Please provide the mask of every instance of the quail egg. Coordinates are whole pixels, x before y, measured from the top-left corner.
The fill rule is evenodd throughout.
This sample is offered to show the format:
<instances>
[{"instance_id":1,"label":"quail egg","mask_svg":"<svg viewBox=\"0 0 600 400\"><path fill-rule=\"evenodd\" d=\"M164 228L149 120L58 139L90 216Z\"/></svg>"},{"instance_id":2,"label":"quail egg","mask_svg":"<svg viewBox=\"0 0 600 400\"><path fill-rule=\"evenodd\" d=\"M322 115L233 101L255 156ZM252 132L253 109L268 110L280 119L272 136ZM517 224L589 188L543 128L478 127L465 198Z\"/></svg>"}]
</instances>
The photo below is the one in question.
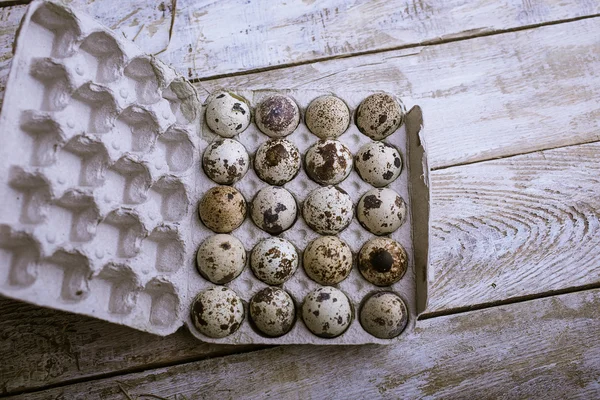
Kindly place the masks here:
<instances>
[{"instance_id":1,"label":"quail egg","mask_svg":"<svg viewBox=\"0 0 600 400\"><path fill-rule=\"evenodd\" d=\"M362 226L374 234L379 235L385 235L393 232L401 226L405 219L407 210L405 203L401 196L391 189L385 188L372 189L365 193L359 201L357 208L357 217Z\"/></svg>"},{"instance_id":2,"label":"quail egg","mask_svg":"<svg viewBox=\"0 0 600 400\"><path fill-rule=\"evenodd\" d=\"M283 95L277 94L266 97L256 108L255 117L256 123L259 129L268 136L275 138L279 138L284 137L290 134L295 130L299 123L300 117L300 112L296 103L290 97Z\"/></svg>"},{"instance_id":3,"label":"quail egg","mask_svg":"<svg viewBox=\"0 0 600 400\"><path fill-rule=\"evenodd\" d=\"M200 246L197 253L197 266L198 270L203 277L213 283L220 284L228 283L240 275L244 268L246 263L246 252L242 243L238 239L231 235L225 234L217 234L206 239Z\"/></svg>"},{"instance_id":4,"label":"quail egg","mask_svg":"<svg viewBox=\"0 0 600 400\"><path fill-rule=\"evenodd\" d=\"M330 95L326 95L317 98L310 103L307 109L305 118L306 124L310 131L321 139L336 138L346 131L349 125L350 119L350 113L346 104L338 97Z\"/></svg>"},{"instance_id":5,"label":"quail egg","mask_svg":"<svg viewBox=\"0 0 600 400\"><path fill-rule=\"evenodd\" d=\"M242 323L244 318L244 307L241 298L231 289L224 287L213 287L197 295L193 302L191 310L191 319L196 329L201 333L212 338L222 338L230 335L236 332Z\"/></svg>"},{"instance_id":6,"label":"quail egg","mask_svg":"<svg viewBox=\"0 0 600 400\"><path fill-rule=\"evenodd\" d=\"M240 96L227 91L222 91L212 94L207 101L205 117L206 122L210 129L222 137L230 138L242 132L249 126L251 118L250 109L246 100Z\"/></svg>"},{"instance_id":7,"label":"quail egg","mask_svg":"<svg viewBox=\"0 0 600 400\"><path fill-rule=\"evenodd\" d=\"M355 162L355 166L358 173L364 181L371 184L376 187L382 187L387 185L395 180L400 175L402 167L402 160L399 152L395 147L383 142L372 142L363 146L356 155Z\"/></svg>"},{"instance_id":8,"label":"quail egg","mask_svg":"<svg viewBox=\"0 0 600 400\"><path fill-rule=\"evenodd\" d=\"M388 286L400 280L404 275L408 267L407 255L404 249L399 243L392 239L384 237L378 237L370 240L364 244L359 253L358 258L358 266L361 273L366 280L378 286Z\"/></svg>"},{"instance_id":9,"label":"quail egg","mask_svg":"<svg viewBox=\"0 0 600 400\"><path fill-rule=\"evenodd\" d=\"M312 191L306 198L303 205L303 214L305 222L315 231L320 234L327 235L331 235L336 234L346 228L351 222L353 215L353 204L349 195L342 189L332 186L318 188Z\"/></svg>"},{"instance_id":10,"label":"quail egg","mask_svg":"<svg viewBox=\"0 0 600 400\"><path fill-rule=\"evenodd\" d=\"M230 139L223 139L212 142L206 149L203 156L203 168L207 176L216 183L230 185L240 180L247 172L249 165L249 157L245 148L240 142Z\"/></svg>"},{"instance_id":11,"label":"quail egg","mask_svg":"<svg viewBox=\"0 0 600 400\"><path fill-rule=\"evenodd\" d=\"M302 318L307 328L313 333L318 336L326 338L332 338L340 335L345 332L350 325L352 318L352 308L348 299L344 293L333 287L328 286L318 288L309 293L305 298L302 307Z\"/></svg>"},{"instance_id":12,"label":"quail egg","mask_svg":"<svg viewBox=\"0 0 600 400\"><path fill-rule=\"evenodd\" d=\"M303 266L307 275L316 282L322 285L334 285L346 279L350 273L352 268L352 253L350 247L336 236L321 236L313 241L306 247L303 257Z\"/></svg>"},{"instance_id":13,"label":"quail egg","mask_svg":"<svg viewBox=\"0 0 600 400\"><path fill-rule=\"evenodd\" d=\"M367 97L358 107L356 117L356 123L360 131L367 136L374 140L381 140L395 132L402 124L404 120L405 110L403 104L390 94L384 93L376 93Z\"/></svg>"},{"instance_id":14,"label":"quail egg","mask_svg":"<svg viewBox=\"0 0 600 400\"><path fill-rule=\"evenodd\" d=\"M301 166L301 158L300 153L297 147L286 139L271 139L262 144L258 149L255 155L254 162L254 168L260 179L272 185L282 185L293 179L299 171Z\"/></svg>"},{"instance_id":15,"label":"quail egg","mask_svg":"<svg viewBox=\"0 0 600 400\"><path fill-rule=\"evenodd\" d=\"M255 224L261 229L273 235L276 235L288 229L295 223L297 214L297 207L295 199L290 192L283 188L270 186L260 190L255 197L252 203L251 210L251 217Z\"/></svg>"},{"instance_id":16,"label":"quail egg","mask_svg":"<svg viewBox=\"0 0 600 400\"><path fill-rule=\"evenodd\" d=\"M229 233L241 225L245 218L247 209L246 202L241 193L234 188L229 186L217 186L208 190L199 203L199 215L201 220L207 228L217 233Z\"/></svg>"},{"instance_id":17,"label":"quail egg","mask_svg":"<svg viewBox=\"0 0 600 400\"><path fill-rule=\"evenodd\" d=\"M251 254L251 268L255 276L260 280L270 285L279 285L288 280L296 271L298 264L298 255L294 246L288 241L284 239L275 237L271 237L262 240L255 246Z\"/></svg>"},{"instance_id":18,"label":"quail egg","mask_svg":"<svg viewBox=\"0 0 600 400\"><path fill-rule=\"evenodd\" d=\"M267 287L254 295L250 301L249 306L249 311L250 317L256 328L265 335L272 337L279 337L289 332L294 324L295 318L295 306L293 300L287 292L279 288Z\"/></svg>"},{"instance_id":19,"label":"quail egg","mask_svg":"<svg viewBox=\"0 0 600 400\"><path fill-rule=\"evenodd\" d=\"M399 335L406 327L408 320L408 310L403 300L396 294L389 292L378 292L369 297L364 303L360 311L360 322L362 326L367 332L376 337L382 339L391 339Z\"/></svg>"},{"instance_id":20,"label":"quail egg","mask_svg":"<svg viewBox=\"0 0 600 400\"><path fill-rule=\"evenodd\" d=\"M348 177L352 169L352 155L349 149L343 144L336 140L321 140L310 147L306 154L305 159L306 171L310 178L320 184L327 185L334 185L339 183Z\"/></svg>"}]
</instances>

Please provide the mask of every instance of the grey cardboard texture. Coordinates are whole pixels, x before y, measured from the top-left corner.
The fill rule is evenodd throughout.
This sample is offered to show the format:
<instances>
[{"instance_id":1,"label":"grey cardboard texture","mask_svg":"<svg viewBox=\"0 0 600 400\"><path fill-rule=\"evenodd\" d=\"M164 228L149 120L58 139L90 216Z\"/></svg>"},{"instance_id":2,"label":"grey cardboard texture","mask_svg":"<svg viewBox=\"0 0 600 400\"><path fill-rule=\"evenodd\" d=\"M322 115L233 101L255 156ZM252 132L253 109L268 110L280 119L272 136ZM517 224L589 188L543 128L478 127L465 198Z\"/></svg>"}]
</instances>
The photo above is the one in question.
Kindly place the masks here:
<instances>
[{"instance_id":1,"label":"grey cardboard texture","mask_svg":"<svg viewBox=\"0 0 600 400\"><path fill-rule=\"evenodd\" d=\"M202 195L215 184L204 173L201 163L204 148L217 137L204 122L204 109L194 87L177 72L83 14L56 2L36 1L31 3L19 30L0 121L0 131L4 143L0 150L0 294L42 306L86 315L159 335L170 335L185 323L193 335L203 341L228 344L337 344L392 343L406 337L426 307L429 230L429 179L423 135L422 109L415 105L406 115L405 124L385 140L400 150L404 166L399 178L388 186L403 197L409 209L405 224L389 236L401 243L408 253L409 267L404 277L390 287L378 288L362 278L355 263L349 277L336 286L350 298L355 318L346 332L335 338L325 339L313 335L302 322L300 307L307 293L320 286L308 277L300 264L293 277L280 286L291 295L296 305L296 321L290 333L273 339L254 331L246 309L244 322L236 332L222 339L208 338L195 329L190 318L190 304L198 293L214 285L200 276L195 265L196 252L202 241L213 234L199 220L197 208ZM393 291L405 300L409 311L409 325L399 337L387 340L374 338L363 329L358 319L362 299L377 291ZM319 236L302 219L301 203L310 191L320 186L307 176L303 167L297 177L283 186L293 194L299 206L297 222L280 236L292 242L300 255L309 242ZM283 93L293 98L303 112L313 98L332 93L344 100L352 113L371 92L298 90L249 91L230 89L247 99L252 109L268 94ZM240 276L225 285L235 291L246 304L258 290L267 287L246 267ZM354 219L338 236L348 243L355 258L362 245L373 236ZM270 236L247 219L232 234L242 242L248 254L259 240ZM267 138L252 121L248 129L234 138L244 145L251 156ZM265 184L252 169L235 185L249 203ZM338 185L351 196L354 206L370 186L353 170L348 178ZM349 129L338 139L354 153L371 139L360 133L352 119ZM288 138L303 154L317 139L302 122Z\"/></svg>"}]
</instances>

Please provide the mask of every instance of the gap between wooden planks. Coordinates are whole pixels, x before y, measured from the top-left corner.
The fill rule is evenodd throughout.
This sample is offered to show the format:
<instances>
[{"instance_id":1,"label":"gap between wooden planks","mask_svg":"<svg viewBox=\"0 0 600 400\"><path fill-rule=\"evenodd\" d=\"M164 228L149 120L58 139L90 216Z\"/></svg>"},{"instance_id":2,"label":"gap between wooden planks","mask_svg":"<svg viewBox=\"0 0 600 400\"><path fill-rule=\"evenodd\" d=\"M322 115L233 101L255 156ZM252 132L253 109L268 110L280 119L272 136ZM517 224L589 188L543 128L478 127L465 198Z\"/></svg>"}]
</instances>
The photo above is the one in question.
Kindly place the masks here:
<instances>
[{"instance_id":1,"label":"gap between wooden planks","mask_svg":"<svg viewBox=\"0 0 600 400\"><path fill-rule=\"evenodd\" d=\"M595 398L600 392L600 338L597 334L600 324L597 311L600 307L600 290L596 289L427 320L420 323L415 333L393 346L288 346L190 363L71 385L9 398L14 399L24 398L35 400L62 398L75 399L123 399L125 391L132 398L146 394L170 399L263 398L268 395L277 398L462 398L475 396L479 398Z\"/></svg>"}]
</instances>

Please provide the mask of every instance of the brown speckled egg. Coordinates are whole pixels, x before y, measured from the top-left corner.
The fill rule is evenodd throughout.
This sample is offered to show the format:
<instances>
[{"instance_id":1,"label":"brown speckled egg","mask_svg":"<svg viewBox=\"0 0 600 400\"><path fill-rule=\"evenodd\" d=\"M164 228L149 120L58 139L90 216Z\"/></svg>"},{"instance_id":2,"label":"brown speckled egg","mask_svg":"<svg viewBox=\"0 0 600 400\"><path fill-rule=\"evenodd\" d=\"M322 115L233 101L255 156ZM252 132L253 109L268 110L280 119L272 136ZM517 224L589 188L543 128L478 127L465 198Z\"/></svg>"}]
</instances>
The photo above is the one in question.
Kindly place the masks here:
<instances>
[{"instance_id":1,"label":"brown speckled egg","mask_svg":"<svg viewBox=\"0 0 600 400\"><path fill-rule=\"evenodd\" d=\"M363 146L356 155L355 162L355 166L358 173L364 181L371 184L376 187L383 187L394 181L400 175L402 168L402 160L399 151L393 146L383 142L372 142Z\"/></svg>"},{"instance_id":2,"label":"brown speckled egg","mask_svg":"<svg viewBox=\"0 0 600 400\"><path fill-rule=\"evenodd\" d=\"M255 114L255 120L258 127L262 132L271 137L276 138L284 137L290 134L295 130L299 123L300 117L300 112L296 103L290 97L283 95L278 94L269 96L262 100L256 109Z\"/></svg>"},{"instance_id":3,"label":"brown speckled egg","mask_svg":"<svg viewBox=\"0 0 600 400\"><path fill-rule=\"evenodd\" d=\"M285 239L274 237L270 237L262 240L255 246L251 254L251 268L255 276L260 280L270 285L279 285L283 283L293 276L298 266L298 255L296 250L292 243Z\"/></svg>"},{"instance_id":4,"label":"brown speckled egg","mask_svg":"<svg viewBox=\"0 0 600 400\"><path fill-rule=\"evenodd\" d=\"M403 104L392 95L385 93L376 93L369 96L359 105L356 115L356 124L361 132L374 140L381 140L395 132L402 124L404 120L405 110Z\"/></svg>"},{"instance_id":5,"label":"brown speckled egg","mask_svg":"<svg viewBox=\"0 0 600 400\"><path fill-rule=\"evenodd\" d=\"M303 257L303 266L306 273L313 280L322 285L334 285L346 279L350 273L352 268L352 253L350 247L336 236L321 236L313 241L306 247Z\"/></svg>"},{"instance_id":6,"label":"brown speckled egg","mask_svg":"<svg viewBox=\"0 0 600 400\"><path fill-rule=\"evenodd\" d=\"M338 233L347 227L351 222L353 215L353 204L349 195L342 189L332 186L318 188L312 191L306 198L303 204L303 216L306 223L315 231L320 234L327 235L333 235Z\"/></svg>"},{"instance_id":7,"label":"brown speckled egg","mask_svg":"<svg viewBox=\"0 0 600 400\"><path fill-rule=\"evenodd\" d=\"M369 297L362 306L360 312L360 322L362 326L367 332L376 337L382 339L391 339L398 336L406 327L408 320L408 310L403 300L397 295L391 292L378 292Z\"/></svg>"},{"instance_id":8,"label":"brown speckled egg","mask_svg":"<svg viewBox=\"0 0 600 400\"><path fill-rule=\"evenodd\" d=\"M225 234L217 234L206 239L200 246L197 253L197 266L198 270L203 277L213 283L220 284L228 283L240 275L244 268L246 263L246 252L243 245L240 240L231 235Z\"/></svg>"},{"instance_id":9,"label":"brown speckled egg","mask_svg":"<svg viewBox=\"0 0 600 400\"><path fill-rule=\"evenodd\" d=\"M384 237L378 237L370 240L364 244L359 253L358 258L358 264L359 270L365 279L374 284L380 286L388 286L400 280L404 275L407 269L408 264L406 252L399 243L392 239Z\"/></svg>"},{"instance_id":10,"label":"brown speckled egg","mask_svg":"<svg viewBox=\"0 0 600 400\"><path fill-rule=\"evenodd\" d=\"M264 334L270 337L279 337L289 332L294 324L295 318L295 306L293 300L287 292L279 288L267 287L254 295L250 301L249 306L249 311L250 317L256 328Z\"/></svg>"},{"instance_id":11,"label":"brown speckled egg","mask_svg":"<svg viewBox=\"0 0 600 400\"><path fill-rule=\"evenodd\" d=\"M204 195L199 204L199 215L201 220L207 228L217 233L229 233L241 225L245 218L247 209L246 202L241 193L234 188L229 186L218 186L212 188Z\"/></svg>"},{"instance_id":12,"label":"brown speckled egg","mask_svg":"<svg viewBox=\"0 0 600 400\"><path fill-rule=\"evenodd\" d=\"M192 304L191 311L191 319L196 329L201 333L212 338L222 338L230 335L236 332L242 323L244 318L244 307L241 298L232 290L225 287L213 287L197 295Z\"/></svg>"},{"instance_id":13,"label":"brown speckled egg","mask_svg":"<svg viewBox=\"0 0 600 400\"><path fill-rule=\"evenodd\" d=\"M254 168L260 179L272 185L282 185L293 179L299 171L301 166L301 158L300 153L297 147L286 139L271 139L262 144L258 149L255 155L254 162Z\"/></svg>"},{"instance_id":14,"label":"brown speckled egg","mask_svg":"<svg viewBox=\"0 0 600 400\"><path fill-rule=\"evenodd\" d=\"M310 178L316 182L323 185L334 185L339 183L346 179L352 170L352 155L349 149L343 144L336 140L321 140L310 147L306 154L305 159L306 171Z\"/></svg>"},{"instance_id":15,"label":"brown speckled egg","mask_svg":"<svg viewBox=\"0 0 600 400\"><path fill-rule=\"evenodd\" d=\"M250 164L248 154L245 148L240 142L230 139L223 139L212 142L206 149L203 156L203 168L207 176L216 183L230 185L240 180L246 173Z\"/></svg>"},{"instance_id":16,"label":"brown speckled egg","mask_svg":"<svg viewBox=\"0 0 600 400\"><path fill-rule=\"evenodd\" d=\"M336 288L327 286L318 288L309 293L305 298L302 307L302 318L307 328L314 334L320 337L327 338L337 337L346 331L352 320L352 308L348 299L345 294Z\"/></svg>"},{"instance_id":17,"label":"brown speckled egg","mask_svg":"<svg viewBox=\"0 0 600 400\"><path fill-rule=\"evenodd\" d=\"M297 214L297 207L295 199L290 192L283 188L270 186L260 190L253 200L251 208L251 217L255 224L261 229L273 235L276 235L290 228L296 220Z\"/></svg>"},{"instance_id":18,"label":"brown speckled egg","mask_svg":"<svg viewBox=\"0 0 600 400\"><path fill-rule=\"evenodd\" d=\"M385 188L372 189L365 193L359 201L357 208L357 217L360 223L364 228L377 235L385 235L393 232L401 226L405 219L407 210L406 205L401 196L391 189Z\"/></svg>"},{"instance_id":19,"label":"brown speckled egg","mask_svg":"<svg viewBox=\"0 0 600 400\"><path fill-rule=\"evenodd\" d=\"M330 95L326 95L314 99L309 105L307 109L305 118L306 124L310 131L321 139L336 138L346 131L349 125L350 119L350 113L348 107L340 98Z\"/></svg>"},{"instance_id":20,"label":"brown speckled egg","mask_svg":"<svg viewBox=\"0 0 600 400\"><path fill-rule=\"evenodd\" d=\"M212 131L223 137L230 138L244 131L250 123L251 117L250 109L246 100L240 96L227 91L220 91L211 95L207 100L205 119L207 124Z\"/></svg>"}]
</instances>

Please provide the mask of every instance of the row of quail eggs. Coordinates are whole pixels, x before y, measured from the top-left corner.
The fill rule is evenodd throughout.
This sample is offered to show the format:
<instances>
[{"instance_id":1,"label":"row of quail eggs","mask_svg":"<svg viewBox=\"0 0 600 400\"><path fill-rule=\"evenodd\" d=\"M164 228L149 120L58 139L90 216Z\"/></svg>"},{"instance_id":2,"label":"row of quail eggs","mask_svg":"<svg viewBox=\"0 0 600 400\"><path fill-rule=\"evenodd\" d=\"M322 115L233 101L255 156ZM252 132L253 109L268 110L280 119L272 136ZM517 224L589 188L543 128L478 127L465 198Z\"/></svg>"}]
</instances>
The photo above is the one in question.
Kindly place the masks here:
<instances>
[{"instance_id":1,"label":"row of quail eggs","mask_svg":"<svg viewBox=\"0 0 600 400\"><path fill-rule=\"evenodd\" d=\"M195 328L205 336L218 339L234 334L242 325L246 317L246 308L240 296L232 289L222 286L215 286L202 292L195 298L191 308L191 318ZM318 337L327 338L335 338L347 331L354 319L354 308L347 296L337 288L327 286L315 289L306 296L300 307L301 318L308 330ZM267 287L254 294L247 307L251 326L263 336L273 338L281 337L291 331L296 321L296 304L288 292L279 287ZM401 334L408 322L408 312L403 298L392 292L385 291L372 293L360 306L359 318L361 326L370 334L380 339L391 339Z\"/></svg>"},{"instance_id":2,"label":"row of quail eggs","mask_svg":"<svg viewBox=\"0 0 600 400\"><path fill-rule=\"evenodd\" d=\"M353 263L350 247L335 235L350 224L354 209L350 196L334 185L344 180L352 171L353 157L348 148L336 139L349 127L350 113L345 103L335 96L322 96L312 101L306 111L305 121L309 130L321 139L306 152L305 161L306 173L318 183L327 186L316 189L306 197L303 207L303 216L309 226L323 236L310 243L303 253L303 265L307 275L321 285L327 285L308 294L302 304L302 319L309 330L320 337L335 337L345 332L352 320L352 306L342 291L328 285L335 285L349 276ZM284 138L295 130L299 123L300 113L297 105L289 96L273 95L263 100L255 110L255 121L259 129L272 138L260 146L255 154L254 167L259 178L274 186L264 188L253 198L250 214L256 225L267 232L276 235L290 228L297 218L297 204L292 194L280 186L294 178L300 170L301 156L296 146ZM384 235L395 231L405 219L406 207L401 197L391 189L381 188L394 181L400 174L402 167L401 155L396 148L383 142L371 142L360 149L353 162L361 178L377 188L366 193L357 204L358 221L373 234ZM250 164L248 153L242 144L230 138L244 131L250 123L250 110L245 99L225 91L213 95L208 99L205 120L210 129L223 137L207 147L203 159L203 168L209 178L222 185L230 185L242 179ZM199 331L210 337L224 337L236 331L244 318L243 302L230 288L215 287L197 295L192 311L192 320ZM241 242L232 235L218 234L209 238L200 246L197 257L198 270L205 279L217 284L225 284L239 276L246 265L246 252ZM366 243L358 254L358 268L365 279L378 286L388 286L401 279L407 268L406 254L402 246L392 239L380 237ZM295 305L289 294L282 289L269 287L254 295L250 301L249 312L252 325L266 336L277 337L289 332L295 319ZM273 237L259 242L251 252L250 267L258 279L270 285L280 285L293 275L298 265L298 255L293 244L284 239ZM228 233L240 226L246 215L246 203L241 193L231 186L218 186L209 190L199 204L200 217L205 226L217 233ZM379 338L391 338L400 334L407 322L406 305L399 296L391 292L378 292L363 302L360 313L361 324L366 331ZM404 116L402 105L392 96L382 92L366 97L357 110L356 119L359 130L374 140L382 140L396 130L402 123Z\"/></svg>"}]
</instances>

